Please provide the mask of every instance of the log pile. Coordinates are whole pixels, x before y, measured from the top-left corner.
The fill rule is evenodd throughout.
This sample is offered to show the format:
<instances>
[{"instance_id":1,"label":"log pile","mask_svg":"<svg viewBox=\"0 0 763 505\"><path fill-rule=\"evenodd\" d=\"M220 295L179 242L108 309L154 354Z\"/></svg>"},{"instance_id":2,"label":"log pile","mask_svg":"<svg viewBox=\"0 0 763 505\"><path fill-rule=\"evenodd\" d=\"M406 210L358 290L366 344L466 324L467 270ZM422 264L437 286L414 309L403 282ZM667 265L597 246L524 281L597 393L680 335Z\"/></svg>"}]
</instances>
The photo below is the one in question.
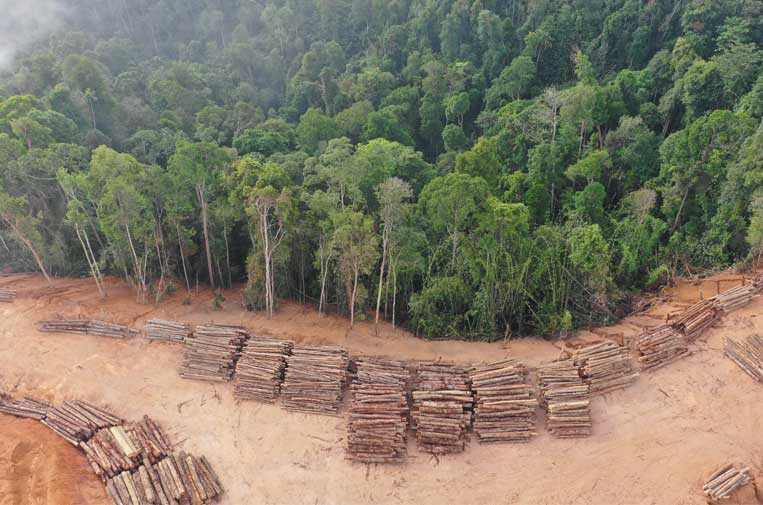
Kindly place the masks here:
<instances>
[{"instance_id":1,"label":"log pile","mask_svg":"<svg viewBox=\"0 0 763 505\"><path fill-rule=\"evenodd\" d=\"M122 420L109 412L86 402L77 400L78 401L68 401L47 410L46 417L40 421L76 447L81 442L90 440L98 430L122 424Z\"/></svg>"},{"instance_id":2,"label":"log pile","mask_svg":"<svg viewBox=\"0 0 763 505\"><path fill-rule=\"evenodd\" d=\"M338 347L326 346L313 346L299 345L293 347L292 353L287 359L287 366L281 392L284 407L288 410L322 414L336 414L340 407L342 396L342 389L347 378L347 370L349 359L346 350Z\"/></svg>"},{"instance_id":3,"label":"log pile","mask_svg":"<svg viewBox=\"0 0 763 505\"><path fill-rule=\"evenodd\" d=\"M689 354L686 338L671 326L667 325L663 325L643 332L638 338L636 346L639 357L638 360L644 370L653 370L659 368L675 361Z\"/></svg>"},{"instance_id":4,"label":"log pile","mask_svg":"<svg viewBox=\"0 0 763 505\"><path fill-rule=\"evenodd\" d=\"M124 338L134 336L137 332L125 326L120 325L97 320L79 319L70 320L58 319L54 320L40 321L40 331L45 332L73 333L94 335L115 338Z\"/></svg>"},{"instance_id":5,"label":"log pile","mask_svg":"<svg viewBox=\"0 0 763 505\"><path fill-rule=\"evenodd\" d=\"M146 462L132 471L124 471L106 481L106 488L115 505L158 505L181 504L202 505L217 499L222 492L222 486L205 457L198 458L180 451L177 455L170 455L155 464Z\"/></svg>"},{"instance_id":6,"label":"log pile","mask_svg":"<svg viewBox=\"0 0 763 505\"><path fill-rule=\"evenodd\" d=\"M148 416L144 415L143 419L138 422L132 423L128 426L128 430L135 441L140 448L143 455L143 461L147 461L154 463L167 456L171 452L171 447L166 436L157 423L152 420Z\"/></svg>"},{"instance_id":7,"label":"log pile","mask_svg":"<svg viewBox=\"0 0 763 505\"><path fill-rule=\"evenodd\" d=\"M756 291L757 292L759 292L763 290L763 272L752 279L752 285Z\"/></svg>"},{"instance_id":8,"label":"log pile","mask_svg":"<svg viewBox=\"0 0 763 505\"><path fill-rule=\"evenodd\" d=\"M191 336L187 337L185 341L185 356L179 371L183 378L216 382L226 382L231 380L235 369L235 365L248 334L247 330L241 326L208 324L197 327Z\"/></svg>"},{"instance_id":9,"label":"log pile","mask_svg":"<svg viewBox=\"0 0 763 505\"><path fill-rule=\"evenodd\" d=\"M139 445L122 425L118 425L98 430L88 441L81 441L79 445L85 453L95 473L100 477L113 477L122 471L135 469L140 463L141 449Z\"/></svg>"},{"instance_id":10,"label":"log pile","mask_svg":"<svg viewBox=\"0 0 763 505\"><path fill-rule=\"evenodd\" d=\"M707 299L699 302L689 307L672 322L672 326L686 336L690 342L698 337L707 329L713 326L716 322L720 320L720 313L715 303L712 299Z\"/></svg>"},{"instance_id":11,"label":"log pile","mask_svg":"<svg viewBox=\"0 0 763 505\"><path fill-rule=\"evenodd\" d=\"M348 446L347 459L367 463L404 462L406 455L406 434L409 409L406 395L410 374L404 362L370 358L355 359L355 371L351 388L353 396L350 408L348 424Z\"/></svg>"},{"instance_id":12,"label":"log pile","mask_svg":"<svg viewBox=\"0 0 763 505\"><path fill-rule=\"evenodd\" d=\"M722 312L727 313L750 303L753 297L756 292L756 288L752 285L743 285L728 290L715 296L711 299L717 308Z\"/></svg>"},{"instance_id":13,"label":"log pile","mask_svg":"<svg viewBox=\"0 0 763 505\"><path fill-rule=\"evenodd\" d=\"M142 421L124 426L120 425L98 430L89 441L83 441L79 444L85 453L96 475L105 479L114 477L125 470L135 470L143 463L157 463L170 454L171 449L164 434L155 422L145 415Z\"/></svg>"},{"instance_id":14,"label":"log pile","mask_svg":"<svg viewBox=\"0 0 763 505\"><path fill-rule=\"evenodd\" d=\"M571 359L568 359L542 366L538 371L538 375L541 397L546 409L547 428L552 436L559 438L573 438L590 436L592 432L592 423L590 412L589 385L580 377L578 368Z\"/></svg>"},{"instance_id":15,"label":"log pile","mask_svg":"<svg viewBox=\"0 0 763 505\"><path fill-rule=\"evenodd\" d=\"M606 393L627 387L636 381L639 375L634 369L634 365L628 348L609 341L577 350L573 357L575 365L579 367L584 380L590 387L591 395Z\"/></svg>"},{"instance_id":16,"label":"log pile","mask_svg":"<svg viewBox=\"0 0 763 505\"><path fill-rule=\"evenodd\" d=\"M22 417L36 418L72 444L83 450L93 470L105 483L107 492L115 505L203 505L215 500L222 494L223 490L219 479L204 456L198 458L181 452L173 453L167 438L158 425L147 416L137 422L126 424L117 416L84 401L70 401L54 407L36 400L26 398L15 401L5 399L0 402L0 411Z\"/></svg>"},{"instance_id":17,"label":"log pile","mask_svg":"<svg viewBox=\"0 0 763 505\"><path fill-rule=\"evenodd\" d=\"M46 416L48 411L52 405L26 397L22 400L0 399L0 413L11 414L20 417L30 418L38 420L42 420Z\"/></svg>"},{"instance_id":18,"label":"log pile","mask_svg":"<svg viewBox=\"0 0 763 505\"><path fill-rule=\"evenodd\" d=\"M7 288L0 288L0 303L10 303L14 301L17 295L17 291Z\"/></svg>"},{"instance_id":19,"label":"log pile","mask_svg":"<svg viewBox=\"0 0 763 505\"><path fill-rule=\"evenodd\" d=\"M737 342L729 338L725 339L724 354L737 364L746 373L755 380L759 382L763 382L763 337L757 335L748 337L745 341Z\"/></svg>"},{"instance_id":20,"label":"log pile","mask_svg":"<svg viewBox=\"0 0 763 505\"><path fill-rule=\"evenodd\" d=\"M174 342L184 342L192 333L189 325L171 321L153 319L146 322L143 329L146 339Z\"/></svg>"},{"instance_id":21,"label":"log pile","mask_svg":"<svg viewBox=\"0 0 763 505\"><path fill-rule=\"evenodd\" d=\"M452 364L439 362L422 362L417 367L413 393L412 422L420 449L431 454L443 454L460 452L465 449L467 434L471 421L473 405L473 399L469 386L469 379L466 369Z\"/></svg>"},{"instance_id":22,"label":"log pile","mask_svg":"<svg viewBox=\"0 0 763 505\"><path fill-rule=\"evenodd\" d=\"M236 366L234 397L239 400L256 400L274 403L279 393L286 365L287 356L291 353L292 342L273 339L250 338L243 349Z\"/></svg>"},{"instance_id":23,"label":"log pile","mask_svg":"<svg viewBox=\"0 0 763 505\"><path fill-rule=\"evenodd\" d=\"M736 468L733 464L729 464L715 471L708 479L703 488L703 493L712 500L718 500L728 498L735 490L753 480L750 471L750 467Z\"/></svg>"},{"instance_id":24,"label":"log pile","mask_svg":"<svg viewBox=\"0 0 763 505\"><path fill-rule=\"evenodd\" d=\"M518 361L510 359L504 361L478 366L468 370L475 399L473 428L478 437L480 443L515 442L528 442L535 434L535 413L538 403L534 395L532 386L526 383L528 370Z\"/></svg>"}]
</instances>

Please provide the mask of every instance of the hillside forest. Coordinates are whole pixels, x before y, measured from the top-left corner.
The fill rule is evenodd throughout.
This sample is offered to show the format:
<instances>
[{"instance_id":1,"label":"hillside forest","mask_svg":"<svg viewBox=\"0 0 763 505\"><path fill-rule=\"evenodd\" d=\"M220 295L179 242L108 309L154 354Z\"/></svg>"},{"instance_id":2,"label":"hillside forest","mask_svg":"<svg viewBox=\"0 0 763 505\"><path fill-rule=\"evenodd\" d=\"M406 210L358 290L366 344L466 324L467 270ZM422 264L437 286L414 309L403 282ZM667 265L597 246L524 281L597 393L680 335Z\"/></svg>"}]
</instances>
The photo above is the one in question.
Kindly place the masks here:
<instances>
[{"instance_id":1,"label":"hillside forest","mask_svg":"<svg viewBox=\"0 0 763 505\"><path fill-rule=\"evenodd\" d=\"M575 327L612 321L626 312L640 293L657 289L673 276L753 264L763 250L763 0L67 0L64 23L21 51L0 74L0 265L6 272L40 271L46 276L89 276L105 297L104 275L123 276L143 303L152 303L175 291L240 286L246 307L272 316L286 299L351 319L389 320L427 338L499 339L526 334L558 335Z\"/></svg>"}]
</instances>

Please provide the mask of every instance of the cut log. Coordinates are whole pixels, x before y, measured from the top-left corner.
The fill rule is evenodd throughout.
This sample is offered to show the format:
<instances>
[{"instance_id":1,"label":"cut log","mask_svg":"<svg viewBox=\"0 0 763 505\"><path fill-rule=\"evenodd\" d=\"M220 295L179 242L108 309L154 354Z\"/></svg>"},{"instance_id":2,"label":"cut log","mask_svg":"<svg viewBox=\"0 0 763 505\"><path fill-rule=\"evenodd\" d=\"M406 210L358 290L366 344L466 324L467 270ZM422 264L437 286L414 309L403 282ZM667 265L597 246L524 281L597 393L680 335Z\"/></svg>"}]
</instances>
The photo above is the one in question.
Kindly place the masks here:
<instances>
[{"instance_id":1,"label":"cut log","mask_svg":"<svg viewBox=\"0 0 763 505\"><path fill-rule=\"evenodd\" d=\"M639 374L634 368L634 364L628 348L609 341L586 347L576 351L573 355L574 364L579 367L581 376L590 387L591 395L606 393L627 387L635 382Z\"/></svg>"},{"instance_id":2,"label":"cut log","mask_svg":"<svg viewBox=\"0 0 763 505\"><path fill-rule=\"evenodd\" d=\"M242 346L248 337L248 333L246 329L240 326L222 325L203 325L196 328L193 333L185 339L185 350L184 359L179 371L181 376L188 379L216 382L226 382L232 379L237 361L240 355Z\"/></svg>"},{"instance_id":3,"label":"cut log","mask_svg":"<svg viewBox=\"0 0 763 505\"><path fill-rule=\"evenodd\" d=\"M407 390L410 379L410 371L405 363L386 359L363 357L352 361L353 378L351 386L352 397L347 428L348 432L347 459L365 463L399 463L405 461L406 455L408 419L409 410L407 398Z\"/></svg>"},{"instance_id":4,"label":"cut log","mask_svg":"<svg viewBox=\"0 0 763 505\"><path fill-rule=\"evenodd\" d=\"M474 400L470 389L467 369L451 363L437 361L433 362L422 362L417 365L413 390L412 425L415 431L419 448L423 451L435 454L446 454L464 451L467 439L467 431L471 423Z\"/></svg>"},{"instance_id":5,"label":"cut log","mask_svg":"<svg viewBox=\"0 0 763 505\"><path fill-rule=\"evenodd\" d=\"M147 339L171 342L183 342L192 334L190 326L186 324L170 321L153 319L146 322L143 328L144 335Z\"/></svg>"},{"instance_id":6,"label":"cut log","mask_svg":"<svg viewBox=\"0 0 763 505\"><path fill-rule=\"evenodd\" d=\"M278 397L283 380L288 356L291 354L292 342L274 339L250 338L244 347L236 366L234 396L237 400L255 400L272 403Z\"/></svg>"},{"instance_id":7,"label":"cut log","mask_svg":"<svg viewBox=\"0 0 763 505\"><path fill-rule=\"evenodd\" d=\"M734 491L752 481L753 479L750 473L750 467L738 467L732 464L728 464L720 468L709 477L703 487L703 493L714 501L728 498Z\"/></svg>"},{"instance_id":8,"label":"cut log","mask_svg":"<svg viewBox=\"0 0 763 505\"><path fill-rule=\"evenodd\" d=\"M735 363L746 373L751 377L758 382L763 382L763 337L757 335L747 337L744 341L737 342L729 338L725 338L724 350L724 354Z\"/></svg>"},{"instance_id":9,"label":"cut log","mask_svg":"<svg viewBox=\"0 0 763 505\"><path fill-rule=\"evenodd\" d=\"M517 361L509 359L472 368L468 370L475 401L473 427L480 443L517 442L527 442L538 433L535 430L535 411L539 403L534 395L534 388L527 383L527 368Z\"/></svg>"},{"instance_id":10,"label":"cut log","mask_svg":"<svg viewBox=\"0 0 763 505\"><path fill-rule=\"evenodd\" d=\"M54 320L39 321L39 330L43 332L70 333L85 334L115 338L124 338L134 336L137 332L125 326L97 320L81 319L68 320L64 319L56 319Z\"/></svg>"},{"instance_id":11,"label":"cut log","mask_svg":"<svg viewBox=\"0 0 763 505\"><path fill-rule=\"evenodd\" d=\"M546 409L546 416L547 428L552 436L559 438L573 438L590 436L592 432L592 421L590 413L590 386L583 381L579 369L571 358L547 364L539 368L538 375L541 399Z\"/></svg>"}]
</instances>

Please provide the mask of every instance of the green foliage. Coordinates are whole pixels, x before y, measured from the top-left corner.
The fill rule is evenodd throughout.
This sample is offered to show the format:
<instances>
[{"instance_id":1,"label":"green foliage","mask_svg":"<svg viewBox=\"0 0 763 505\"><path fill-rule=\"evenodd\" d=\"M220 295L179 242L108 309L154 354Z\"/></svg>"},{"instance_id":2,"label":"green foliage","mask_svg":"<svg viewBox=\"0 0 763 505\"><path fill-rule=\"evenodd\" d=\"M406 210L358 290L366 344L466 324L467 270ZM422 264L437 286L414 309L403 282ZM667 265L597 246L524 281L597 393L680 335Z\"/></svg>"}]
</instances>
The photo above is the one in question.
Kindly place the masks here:
<instances>
[{"instance_id":1,"label":"green foliage","mask_svg":"<svg viewBox=\"0 0 763 505\"><path fill-rule=\"evenodd\" d=\"M462 151L467 147L468 141L464 132L460 126L452 124L449 124L443 129L442 138L446 151Z\"/></svg>"},{"instance_id":2,"label":"green foliage","mask_svg":"<svg viewBox=\"0 0 763 505\"><path fill-rule=\"evenodd\" d=\"M429 339L454 339L461 338L463 334L465 313L470 305L472 294L465 282L458 276L436 278L423 288L420 293L414 294L410 302L411 320L412 327L417 334Z\"/></svg>"},{"instance_id":3,"label":"green foliage","mask_svg":"<svg viewBox=\"0 0 763 505\"><path fill-rule=\"evenodd\" d=\"M557 336L580 325L606 322L631 292L658 287L675 275L762 259L763 119L763 24L757 2L687 0L683 2L616 0L608 2L360 2L332 1L192 2L178 10L164 0L147 0L138 8L115 9L104 0L75 3L57 31L18 57L0 78L0 189L5 217L0 222L0 246L13 269L38 268L56 274L123 274L142 299L165 292L174 279L225 286L245 280L247 306L272 313L278 299L318 300L319 308L361 317L370 307L429 338L493 339L534 332Z\"/></svg>"},{"instance_id":4,"label":"green foliage","mask_svg":"<svg viewBox=\"0 0 763 505\"><path fill-rule=\"evenodd\" d=\"M594 150L589 153L583 158L569 167L566 171L567 177L573 180L580 179L586 181L589 185L594 182L600 180L602 176L608 169L611 165L609 153L605 150Z\"/></svg>"},{"instance_id":5,"label":"green foliage","mask_svg":"<svg viewBox=\"0 0 763 505\"><path fill-rule=\"evenodd\" d=\"M328 116L323 114L317 109L311 108L300 117L299 123L296 129L296 135L300 147L309 153L314 154L329 140L338 136L339 130L334 119Z\"/></svg>"}]
</instances>

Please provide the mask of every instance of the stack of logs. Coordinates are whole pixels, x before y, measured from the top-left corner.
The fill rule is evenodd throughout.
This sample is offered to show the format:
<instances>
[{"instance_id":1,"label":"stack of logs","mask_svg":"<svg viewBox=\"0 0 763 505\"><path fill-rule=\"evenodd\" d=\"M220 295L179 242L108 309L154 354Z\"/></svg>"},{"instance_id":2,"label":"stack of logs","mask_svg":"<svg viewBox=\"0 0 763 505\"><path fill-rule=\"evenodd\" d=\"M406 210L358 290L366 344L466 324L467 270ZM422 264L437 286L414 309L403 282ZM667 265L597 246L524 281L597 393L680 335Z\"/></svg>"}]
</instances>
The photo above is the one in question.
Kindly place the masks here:
<instances>
[{"instance_id":1,"label":"stack of logs","mask_svg":"<svg viewBox=\"0 0 763 505\"><path fill-rule=\"evenodd\" d=\"M292 353L287 359L287 366L284 383L281 388L284 406L287 410L324 414L336 414L340 407L342 395L342 389L347 377L347 370L349 359L346 351L341 348L329 346L313 346L299 345L293 347Z\"/></svg>"},{"instance_id":2,"label":"stack of logs","mask_svg":"<svg viewBox=\"0 0 763 505\"><path fill-rule=\"evenodd\" d=\"M408 413L407 390L410 373L404 362L370 358L360 358L354 361L355 371L351 387L353 398L350 407L348 426L348 459L366 463L404 462L406 455L406 437Z\"/></svg>"},{"instance_id":3,"label":"stack of logs","mask_svg":"<svg viewBox=\"0 0 763 505\"><path fill-rule=\"evenodd\" d=\"M675 361L689 354L686 338L671 326L667 325L663 325L644 332L639 336L636 345L637 351L639 355L638 359L644 370L651 370L659 368Z\"/></svg>"},{"instance_id":4,"label":"stack of logs","mask_svg":"<svg viewBox=\"0 0 763 505\"><path fill-rule=\"evenodd\" d=\"M123 338L135 335L137 332L125 326L120 325L97 320L79 319L69 320L59 319L55 320L40 321L40 331L47 332L56 332L85 334L115 338Z\"/></svg>"},{"instance_id":5,"label":"stack of logs","mask_svg":"<svg viewBox=\"0 0 763 505\"><path fill-rule=\"evenodd\" d=\"M705 330L713 326L720 318L720 312L716 304L713 299L707 299L699 302L689 307L672 322L672 326L686 336L690 342L699 337Z\"/></svg>"},{"instance_id":6,"label":"stack of logs","mask_svg":"<svg viewBox=\"0 0 763 505\"><path fill-rule=\"evenodd\" d=\"M0 302L10 303L14 301L17 295L17 291L7 288L0 288Z\"/></svg>"},{"instance_id":7,"label":"stack of logs","mask_svg":"<svg viewBox=\"0 0 763 505\"><path fill-rule=\"evenodd\" d=\"M434 454L444 454L464 451L472 415L473 399L469 386L469 379L466 369L453 364L438 362L422 362L417 366L416 377L413 390L412 425L415 430L419 447L424 451Z\"/></svg>"},{"instance_id":8,"label":"stack of logs","mask_svg":"<svg viewBox=\"0 0 763 505\"><path fill-rule=\"evenodd\" d=\"M575 365L579 367L583 378L590 387L591 395L606 393L629 386L638 378L639 374L634 369L634 365L627 347L620 346L613 342L607 341L602 343L590 346L577 351L573 357Z\"/></svg>"},{"instance_id":9,"label":"stack of logs","mask_svg":"<svg viewBox=\"0 0 763 505\"><path fill-rule=\"evenodd\" d=\"M235 365L244 343L248 336L247 330L241 326L229 325L217 325L211 324L197 327L192 335L188 336L185 341L186 346L184 360L180 368L180 374L183 378L215 382L226 382L231 380L235 369Z\"/></svg>"},{"instance_id":10,"label":"stack of logs","mask_svg":"<svg viewBox=\"0 0 763 505\"><path fill-rule=\"evenodd\" d=\"M115 505L178 504L202 505L214 500L222 493L222 488L218 479L205 457L197 458L181 451L177 454L171 454L155 464L145 462L132 471L124 471L106 481L106 488Z\"/></svg>"},{"instance_id":11,"label":"stack of logs","mask_svg":"<svg viewBox=\"0 0 763 505\"><path fill-rule=\"evenodd\" d=\"M535 413L538 403L533 393L533 387L527 383L527 370L520 362L511 359L475 367L469 370L472 390L475 396L473 428L481 443L512 442L528 442L535 434Z\"/></svg>"},{"instance_id":12,"label":"stack of logs","mask_svg":"<svg viewBox=\"0 0 763 505\"><path fill-rule=\"evenodd\" d=\"M30 418L38 420L42 420L46 415L51 406L50 404L26 397L22 400L0 399L0 413L11 414L20 417Z\"/></svg>"},{"instance_id":13,"label":"stack of logs","mask_svg":"<svg viewBox=\"0 0 763 505\"><path fill-rule=\"evenodd\" d=\"M141 452L137 444L122 425L98 430L88 441L81 441L79 445L85 452L95 473L99 476L112 477L125 470L133 470L139 465Z\"/></svg>"},{"instance_id":14,"label":"stack of logs","mask_svg":"<svg viewBox=\"0 0 763 505\"><path fill-rule=\"evenodd\" d=\"M763 272L752 279L752 285L757 292L760 292L763 288Z\"/></svg>"},{"instance_id":15,"label":"stack of logs","mask_svg":"<svg viewBox=\"0 0 763 505\"><path fill-rule=\"evenodd\" d=\"M728 464L715 472L709 477L706 483L703 487L703 493L712 500L718 500L728 498L733 491L753 480L750 471L750 467L737 468L732 464Z\"/></svg>"},{"instance_id":16,"label":"stack of logs","mask_svg":"<svg viewBox=\"0 0 763 505\"><path fill-rule=\"evenodd\" d=\"M585 384L579 373L578 368L571 359L568 359L542 366L538 371L538 377L542 400L546 408L547 427L551 435L560 438L572 438L589 436L592 432L592 422L590 414L590 400L589 385Z\"/></svg>"},{"instance_id":17,"label":"stack of logs","mask_svg":"<svg viewBox=\"0 0 763 505\"><path fill-rule=\"evenodd\" d=\"M728 290L715 296L711 299L717 308L722 312L727 313L750 303L757 289L752 285L742 285Z\"/></svg>"},{"instance_id":18,"label":"stack of logs","mask_svg":"<svg viewBox=\"0 0 763 505\"><path fill-rule=\"evenodd\" d=\"M173 454L168 440L158 425L145 415L140 422L124 424L122 420L110 412L83 401L69 401L54 407L36 400L26 398L22 400L3 399L0 403L0 412L37 419L68 441L83 450L94 472L104 481L107 491L115 505L170 505L174 504L203 505L217 498L223 491L220 481L205 458L198 458L183 453Z\"/></svg>"},{"instance_id":19,"label":"stack of logs","mask_svg":"<svg viewBox=\"0 0 763 505\"><path fill-rule=\"evenodd\" d=\"M165 436L156 423L145 415L142 421L123 426L119 425L98 430L92 438L79 444L85 452L92 467L97 475L103 478L111 478L126 470L135 470L143 462L157 463L172 452Z\"/></svg>"},{"instance_id":20,"label":"stack of logs","mask_svg":"<svg viewBox=\"0 0 763 505\"><path fill-rule=\"evenodd\" d=\"M744 371L755 380L759 382L763 382L763 337L757 335L750 336L742 342L737 342L729 338L725 339L724 354L737 364Z\"/></svg>"},{"instance_id":21,"label":"stack of logs","mask_svg":"<svg viewBox=\"0 0 763 505\"><path fill-rule=\"evenodd\" d=\"M75 446L79 446L80 442L87 441L94 436L97 431L106 428L122 425L121 419L106 411L86 402L79 400L75 401L67 401L60 405L51 408L47 411L46 417L40 421Z\"/></svg>"},{"instance_id":22,"label":"stack of logs","mask_svg":"<svg viewBox=\"0 0 763 505\"><path fill-rule=\"evenodd\" d=\"M153 319L146 322L143 329L145 337L148 339L172 342L184 342L187 338L191 336L191 329L189 325L171 321Z\"/></svg>"},{"instance_id":23,"label":"stack of logs","mask_svg":"<svg viewBox=\"0 0 763 505\"><path fill-rule=\"evenodd\" d=\"M256 400L268 402L274 402L278 396L286 365L287 357L291 352L292 342L273 339L250 338L244 347L236 366L236 383L234 387L234 397L239 400Z\"/></svg>"}]
</instances>

